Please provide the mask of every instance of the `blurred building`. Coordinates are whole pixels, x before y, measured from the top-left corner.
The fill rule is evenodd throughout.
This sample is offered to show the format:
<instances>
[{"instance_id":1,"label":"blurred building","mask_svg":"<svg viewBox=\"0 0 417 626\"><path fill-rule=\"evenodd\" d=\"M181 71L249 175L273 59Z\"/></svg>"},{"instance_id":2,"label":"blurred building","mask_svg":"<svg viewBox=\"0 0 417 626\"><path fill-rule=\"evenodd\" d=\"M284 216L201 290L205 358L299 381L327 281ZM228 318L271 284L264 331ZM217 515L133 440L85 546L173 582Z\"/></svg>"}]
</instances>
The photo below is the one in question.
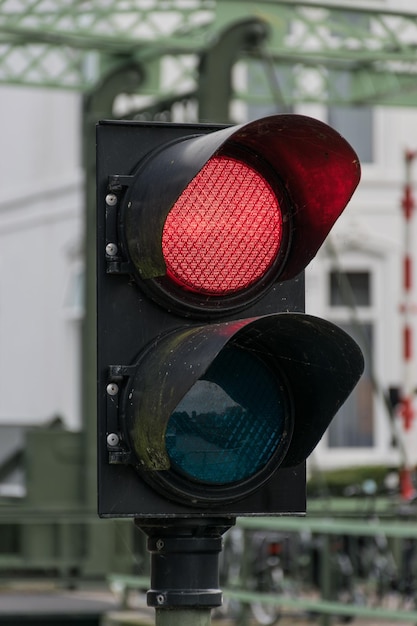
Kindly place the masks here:
<instances>
[{"instance_id":1,"label":"blurred building","mask_svg":"<svg viewBox=\"0 0 417 626\"><path fill-rule=\"evenodd\" d=\"M392 386L401 388L404 372L401 305L403 301L403 270L405 221L401 205L406 177L405 150L415 150L417 133L417 110L384 107L364 108L350 110L327 109L324 118L350 140L358 153L362 164L362 181L349 206L333 230L330 238L307 271L306 307L308 311L331 320L343 327L359 342L365 354L366 368L362 379L354 393L336 417L315 454L315 458L320 465L342 466L373 463L383 465L398 463L398 451L393 445L396 427L401 427L401 419L395 416L393 425L385 400ZM416 241L417 232L413 224L412 240ZM417 189L417 166L413 174ZM415 437L414 427L407 437Z\"/></svg>"},{"instance_id":2,"label":"blurred building","mask_svg":"<svg viewBox=\"0 0 417 626\"><path fill-rule=\"evenodd\" d=\"M2 191L0 199L0 425L13 426L44 423L59 415L69 429L81 429L81 322L83 313L84 203L84 186L82 162L81 96L75 93L22 87L1 86L0 91L0 133L3 148L0 152ZM381 395L374 385L385 391L391 386L401 386L403 371L401 335L402 269L404 229L401 201L405 179L404 150L417 150L417 110L412 108L370 107L327 107L321 104L299 104L292 110L319 118L337 128L355 147L362 161L363 180L348 209L336 226L331 237L307 271L307 312L326 318L346 328L365 349L367 360L366 372L352 399L342 409L314 455L314 459L321 467L361 464L396 464L401 460L393 445L392 426ZM243 109L238 110L238 121L274 112L274 109ZM412 8L413 0L403 0L402 9ZM400 4L392 0L393 9ZM417 195L417 163L415 175ZM340 282L341 269L345 278Z\"/></svg>"},{"instance_id":3,"label":"blurred building","mask_svg":"<svg viewBox=\"0 0 417 626\"><path fill-rule=\"evenodd\" d=\"M15 424L38 423L60 414L70 428L80 428L80 320L82 315L83 223L83 177L81 163L80 96L57 91L3 86L0 90L0 123L3 148L0 152L0 167L2 182L0 208L0 421Z\"/></svg>"}]
</instances>

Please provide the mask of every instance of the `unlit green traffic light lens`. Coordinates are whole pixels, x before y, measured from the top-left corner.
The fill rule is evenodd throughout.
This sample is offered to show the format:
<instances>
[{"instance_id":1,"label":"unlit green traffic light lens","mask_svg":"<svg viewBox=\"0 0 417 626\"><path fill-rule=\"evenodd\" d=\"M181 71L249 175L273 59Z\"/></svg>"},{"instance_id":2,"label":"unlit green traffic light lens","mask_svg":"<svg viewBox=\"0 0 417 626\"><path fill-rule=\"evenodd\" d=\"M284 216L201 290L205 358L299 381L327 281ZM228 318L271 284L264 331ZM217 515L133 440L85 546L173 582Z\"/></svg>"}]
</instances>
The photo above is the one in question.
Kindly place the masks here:
<instances>
[{"instance_id":1,"label":"unlit green traffic light lens","mask_svg":"<svg viewBox=\"0 0 417 626\"><path fill-rule=\"evenodd\" d=\"M284 394L276 378L261 360L254 353L229 344L215 359L206 373L190 390L176 408L169 420L166 432L166 447L171 464L171 469L201 482L226 485L252 477L268 463L287 434L285 428L287 407Z\"/></svg>"}]
</instances>

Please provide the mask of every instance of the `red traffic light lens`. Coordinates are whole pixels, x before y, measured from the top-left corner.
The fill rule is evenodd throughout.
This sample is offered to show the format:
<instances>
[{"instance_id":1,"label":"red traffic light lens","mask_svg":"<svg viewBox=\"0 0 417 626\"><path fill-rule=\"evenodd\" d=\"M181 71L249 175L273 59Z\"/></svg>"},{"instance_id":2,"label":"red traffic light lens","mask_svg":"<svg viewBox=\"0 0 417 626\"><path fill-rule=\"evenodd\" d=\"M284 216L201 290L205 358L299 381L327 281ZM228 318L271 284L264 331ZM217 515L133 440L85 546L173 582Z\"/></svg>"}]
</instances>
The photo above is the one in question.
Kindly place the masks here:
<instances>
[{"instance_id":1,"label":"red traffic light lens","mask_svg":"<svg viewBox=\"0 0 417 626\"><path fill-rule=\"evenodd\" d=\"M249 287L261 279L273 264L278 254L282 240L283 218L278 198L265 178L247 163L228 156L214 156L205 165L185 189L169 212L164 225L162 237L162 250L167 269L167 276L182 288L197 293L218 296L228 295Z\"/></svg>"},{"instance_id":2,"label":"red traffic light lens","mask_svg":"<svg viewBox=\"0 0 417 626\"><path fill-rule=\"evenodd\" d=\"M343 138L325 124L304 116L284 115L265 118L237 127L212 127L201 125L141 125L143 155L129 177L113 176L112 184L117 191L120 187L122 203L115 220L107 230L107 240L113 243L115 229L120 243L121 259L109 259L111 271L129 271L144 292L164 307L186 317L211 318L249 308L277 283L297 277L313 258L348 202L360 178L360 168L356 154Z\"/></svg>"}]
</instances>

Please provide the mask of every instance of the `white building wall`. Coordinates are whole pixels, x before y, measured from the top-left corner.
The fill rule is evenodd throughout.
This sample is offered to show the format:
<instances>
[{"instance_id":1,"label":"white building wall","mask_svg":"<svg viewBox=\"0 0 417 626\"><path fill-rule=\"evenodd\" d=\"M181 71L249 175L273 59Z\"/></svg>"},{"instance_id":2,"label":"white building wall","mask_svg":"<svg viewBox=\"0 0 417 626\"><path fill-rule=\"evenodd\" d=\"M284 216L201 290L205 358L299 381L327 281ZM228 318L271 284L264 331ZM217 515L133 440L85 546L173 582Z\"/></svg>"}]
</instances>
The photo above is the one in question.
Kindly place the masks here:
<instances>
[{"instance_id":1,"label":"white building wall","mask_svg":"<svg viewBox=\"0 0 417 626\"><path fill-rule=\"evenodd\" d=\"M0 152L0 167L2 186L0 201L0 423L43 422L57 414L61 415L70 427L80 426L79 393L79 324L74 279L80 261L83 200L80 156L80 99L77 95L46 90L2 87L0 91L0 133L3 148Z\"/></svg>"}]
</instances>

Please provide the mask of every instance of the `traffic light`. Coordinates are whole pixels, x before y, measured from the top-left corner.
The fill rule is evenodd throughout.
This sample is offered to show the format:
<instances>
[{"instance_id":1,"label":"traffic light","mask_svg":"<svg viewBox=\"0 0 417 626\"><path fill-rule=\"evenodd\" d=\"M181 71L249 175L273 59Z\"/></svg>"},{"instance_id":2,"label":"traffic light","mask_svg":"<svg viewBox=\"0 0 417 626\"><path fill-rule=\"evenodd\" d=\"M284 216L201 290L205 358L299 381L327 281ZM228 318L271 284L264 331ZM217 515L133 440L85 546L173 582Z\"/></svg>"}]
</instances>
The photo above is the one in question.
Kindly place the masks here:
<instances>
[{"instance_id":1,"label":"traffic light","mask_svg":"<svg viewBox=\"0 0 417 626\"><path fill-rule=\"evenodd\" d=\"M330 322L304 314L303 270L317 252L360 181L360 166L355 152L339 134L321 122L303 116L285 115L265 118L239 126L226 126L104 121L97 126L97 249L99 513L103 516L131 516L137 518L227 516L303 512L305 508L305 461L362 374L363 356L353 340Z\"/></svg>"}]
</instances>

